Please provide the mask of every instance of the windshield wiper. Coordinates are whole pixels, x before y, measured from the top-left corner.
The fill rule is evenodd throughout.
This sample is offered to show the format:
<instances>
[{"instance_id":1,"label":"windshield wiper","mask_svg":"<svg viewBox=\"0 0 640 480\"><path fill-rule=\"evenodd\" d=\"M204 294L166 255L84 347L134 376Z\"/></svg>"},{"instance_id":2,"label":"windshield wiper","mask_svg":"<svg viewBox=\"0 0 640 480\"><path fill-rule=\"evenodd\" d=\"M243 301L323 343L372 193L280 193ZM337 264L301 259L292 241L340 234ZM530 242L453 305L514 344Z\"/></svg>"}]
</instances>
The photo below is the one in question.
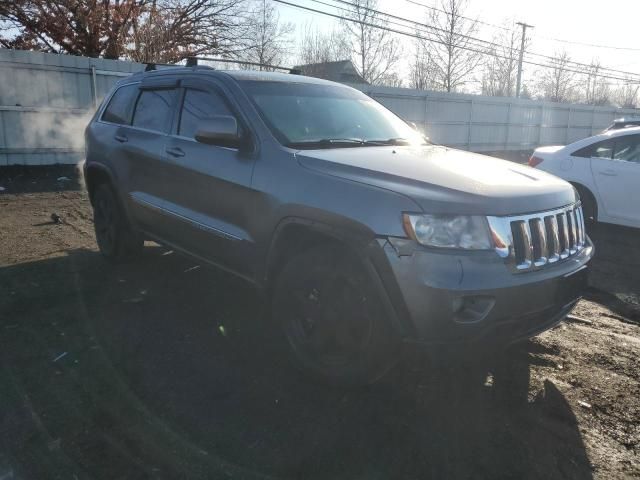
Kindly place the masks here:
<instances>
[{"instance_id":1,"label":"windshield wiper","mask_svg":"<svg viewBox=\"0 0 640 480\"><path fill-rule=\"evenodd\" d=\"M409 145L412 143L408 139L400 137L396 137L383 140L366 140L364 144L377 145L391 145L398 146Z\"/></svg>"},{"instance_id":2,"label":"windshield wiper","mask_svg":"<svg viewBox=\"0 0 640 480\"><path fill-rule=\"evenodd\" d=\"M404 146L411 145L411 141L405 138L399 137L395 137L384 140L375 139L367 140L355 138L327 138L323 139L288 143L286 146L290 148L321 148L344 147L377 146Z\"/></svg>"},{"instance_id":3,"label":"windshield wiper","mask_svg":"<svg viewBox=\"0 0 640 480\"><path fill-rule=\"evenodd\" d=\"M366 143L361 139L353 138L326 138L324 139L296 142L291 142L285 145L290 148L322 148L341 147L346 146L348 147L361 146Z\"/></svg>"}]
</instances>

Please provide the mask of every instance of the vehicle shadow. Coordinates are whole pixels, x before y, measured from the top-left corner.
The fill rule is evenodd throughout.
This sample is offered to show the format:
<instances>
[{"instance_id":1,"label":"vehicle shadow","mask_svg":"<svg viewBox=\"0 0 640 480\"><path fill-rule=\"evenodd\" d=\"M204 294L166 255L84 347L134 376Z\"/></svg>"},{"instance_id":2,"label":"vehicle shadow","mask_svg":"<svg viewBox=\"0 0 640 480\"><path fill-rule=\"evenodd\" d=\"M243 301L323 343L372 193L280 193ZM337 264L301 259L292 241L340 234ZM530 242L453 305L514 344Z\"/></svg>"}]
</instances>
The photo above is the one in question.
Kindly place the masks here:
<instances>
[{"instance_id":1,"label":"vehicle shadow","mask_svg":"<svg viewBox=\"0 0 640 480\"><path fill-rule=\"evenodd\" d=\"M278 334L264 315L264 303L250 287L229 276L157 247L150 247L139 262L114 267L106 264L94 251L75 250L62 257L0 268L1 353L4 367L0 370L0 449L18 478L86 477L105 478L400 478L592 478L592 472L574 413L560 391L549 381L530 399L530 367L542 361L539 343L489 355L462 351L430 355L407 347L401 365L377 385L350 391L332 389L312 382L290 367L282 352Z\"/></svg>"},{"instance_id":2,"label":"vehicle shadow","mask_svg":"<svg viewBox=\"0 0 640 480\"><path fill-rule=\"evenodd\" d=\"M596 253L590 265L590 284L592 288L587 294L586 298L601 303L622 317L635 322L640 322L640 247L640 229L636 229L609 224L598 224L590 227L589 234L596 248Z\"/></svg>"}]
</instances>

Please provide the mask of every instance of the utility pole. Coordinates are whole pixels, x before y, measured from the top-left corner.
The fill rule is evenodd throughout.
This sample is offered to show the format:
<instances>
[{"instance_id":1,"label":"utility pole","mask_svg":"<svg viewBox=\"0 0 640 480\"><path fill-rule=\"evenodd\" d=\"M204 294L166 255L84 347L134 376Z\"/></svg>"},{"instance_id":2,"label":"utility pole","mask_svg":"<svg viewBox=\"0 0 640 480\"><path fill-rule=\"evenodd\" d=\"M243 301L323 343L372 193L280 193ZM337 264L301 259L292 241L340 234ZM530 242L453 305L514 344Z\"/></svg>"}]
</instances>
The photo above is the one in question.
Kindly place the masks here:
<instances>
[{"instance_id":1,"label":"utility pole","mask_svg":"<svg viewBox=\"0 0 640 480\"><path fill-rule=\"evenodd\" d=\"M521 83L523 59L526 37L526 29L535 27L522 22L516 22L516 24L521 26L522 28L521 47L519 57L518 71L517 75L516 94L516 98L520 98Z\"/></svg>"}]
</instances>

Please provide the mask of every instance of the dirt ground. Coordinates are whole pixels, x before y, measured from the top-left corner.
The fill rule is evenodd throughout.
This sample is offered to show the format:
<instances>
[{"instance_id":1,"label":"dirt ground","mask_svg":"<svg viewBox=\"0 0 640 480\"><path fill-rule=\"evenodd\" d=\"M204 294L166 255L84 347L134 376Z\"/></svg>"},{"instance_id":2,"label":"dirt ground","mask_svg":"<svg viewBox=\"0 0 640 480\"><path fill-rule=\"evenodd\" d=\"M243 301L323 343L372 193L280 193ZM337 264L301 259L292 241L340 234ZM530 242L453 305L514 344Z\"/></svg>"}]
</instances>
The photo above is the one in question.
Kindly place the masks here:
<instances>
[{"instance_id":1,"label":"dirt ground","mask_svg":"<svg viewBox=\"0 0 640 480\"><path fill-rule=\"evenodd\" d=\"M569 321L517 348L491 354L452 352L434 362L426 352L406 347L402 364L378 385L355 391L332 390L312 383L293 370L279 353L259 295L242 282L150 243L139 262L116 266L105 263L96 251L89 204L72 171L63 173L71 179L58 181L59 169L36 173L0 172L0 283L0 479L287 478L333 479L558 478L584 479L640 478L640 232L602 225L590 232L598 248L591 274L592 286L574 312L583 321ZM50 220L54 211L63 219L58 225Z\"/></svg>"}]
</instances>

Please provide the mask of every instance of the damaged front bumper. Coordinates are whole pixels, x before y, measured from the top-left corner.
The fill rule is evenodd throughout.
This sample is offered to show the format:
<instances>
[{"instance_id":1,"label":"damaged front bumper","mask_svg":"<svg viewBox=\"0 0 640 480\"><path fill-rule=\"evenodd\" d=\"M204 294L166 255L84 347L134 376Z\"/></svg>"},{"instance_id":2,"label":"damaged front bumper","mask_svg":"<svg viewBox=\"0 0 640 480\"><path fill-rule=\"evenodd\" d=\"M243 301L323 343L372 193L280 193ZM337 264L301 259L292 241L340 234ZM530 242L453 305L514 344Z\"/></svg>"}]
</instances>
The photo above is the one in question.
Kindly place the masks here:
<instances>
[{"instance_id":1,"label":"damaged front bumper","mask_svg":"<svg viewBox=\"0 0 640 480\"><path fill-rule=\"evenodd\" d=\"M550 328L562 320L571 310L587 286L587 264L594 252L592 242L587 237L585 246L579 253L570 258L536 271L514 274L497 254L491 251L473 252L437 250L422 247L408 240L378 240L389 266L400 294L396 302L403 302L395 309L406 317L404 324L409 326L405 336L410 340L427 343L451 343L480 341L508 343L535 335Z\"/></svg>"}]
</instances>

